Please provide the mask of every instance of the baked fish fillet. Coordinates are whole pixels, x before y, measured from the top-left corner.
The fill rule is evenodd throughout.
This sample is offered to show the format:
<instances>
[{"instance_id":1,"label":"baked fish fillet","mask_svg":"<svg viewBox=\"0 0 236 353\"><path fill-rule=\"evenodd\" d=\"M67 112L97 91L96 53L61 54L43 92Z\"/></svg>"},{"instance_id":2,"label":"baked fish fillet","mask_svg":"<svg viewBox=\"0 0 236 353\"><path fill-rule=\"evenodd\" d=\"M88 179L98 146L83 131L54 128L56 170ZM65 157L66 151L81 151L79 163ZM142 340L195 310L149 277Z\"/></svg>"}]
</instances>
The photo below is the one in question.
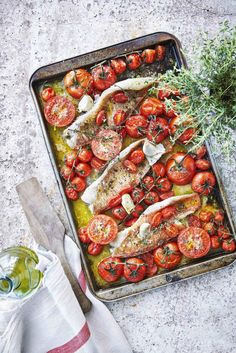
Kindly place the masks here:
<instances>
[{"instance_id":1,"label":"baked fish fillet","mask_svg":"<svg viewBox=\"0 0 236 353\"><path fill-rule=\"evenodd\" d=\"M179 220L184 218L188 215L193 213L200 208L201 204L200 198L198 194L194 193L189 195L175 196L160 202L154 204L147 208L135 223L130 227L119 232L115 241L110 244L113 248L112 252L113 256L122 257L127 257L136 256L152 250L161 245L172 238L171 234L167 233L163 225L173 224ZM169 205L175 205L177 209L176 215L168 221L162 223L158 228L151 228L151 220L156 213ZM143 235L141 228L147 229Z\"/></svg>"}]
</instances>

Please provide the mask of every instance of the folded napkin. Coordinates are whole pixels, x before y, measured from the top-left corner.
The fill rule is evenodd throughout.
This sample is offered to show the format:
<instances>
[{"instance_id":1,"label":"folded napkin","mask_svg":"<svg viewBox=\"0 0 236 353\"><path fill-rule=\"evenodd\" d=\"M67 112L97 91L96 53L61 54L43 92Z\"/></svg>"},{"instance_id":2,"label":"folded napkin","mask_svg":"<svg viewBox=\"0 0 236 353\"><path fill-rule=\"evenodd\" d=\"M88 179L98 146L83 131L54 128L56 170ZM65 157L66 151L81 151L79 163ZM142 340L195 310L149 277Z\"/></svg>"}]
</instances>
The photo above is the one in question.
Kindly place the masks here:
<instances>
[{"instance_id":1,"label":"folded napkin","mask_svg":"<svg viewBox=\"0 0 236 353\"><path fill-rule=\"evenodd\" d=\"M78 248L71 238L65 236L65 250L68 261L82 288L93 304L91 311L84 315L77 300L76 299L58 258L52 252L41 249L36 249L40 259L40 266L44 273L43 283L36 293L27 299L14 302L7 300L0 300L0 353L72 353L76 352L83 353L133 353L122 331L105 305L94 297L87 288L85 279L81 267L80 253Z\"/></svg>"}]
</instances>

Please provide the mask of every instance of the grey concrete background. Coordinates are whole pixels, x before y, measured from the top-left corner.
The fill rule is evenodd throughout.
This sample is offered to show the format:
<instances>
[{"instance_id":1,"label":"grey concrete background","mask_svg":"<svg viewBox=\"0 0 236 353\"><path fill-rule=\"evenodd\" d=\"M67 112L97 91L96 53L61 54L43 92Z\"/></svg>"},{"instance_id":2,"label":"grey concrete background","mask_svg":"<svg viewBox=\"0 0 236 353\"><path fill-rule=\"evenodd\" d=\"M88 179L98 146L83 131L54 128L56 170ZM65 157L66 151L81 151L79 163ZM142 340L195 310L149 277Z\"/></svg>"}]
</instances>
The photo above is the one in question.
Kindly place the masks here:
<instances>
[{"instance_id":1,"label":"grey concrete background","mask_svg":"<svg viewBox=\"0 0 236 353\"><path fill-rule=\"evenodd\" d=\"M123 0L42 0L38 1L0 0L0 117L1 121L0 138L0 224L0 248L16 244L31 244L31 238L28 226L19 204L15 189L16 184L34 175L38 177L54 206L67 227L66 218L44 143L31 97L28 88L28 80L33 71L40 66L92 50L156 31L167 31L176 35L181 41L185 50L189 49L199 30L207 30L211 34L215 33L220 22L227 18L234 24L236 23L236 0L201 0L197 1L151 0L141 1ZM135 353L236 353L236 298L236 264L223 270L194 279L107 305L124 331L133 348ZM236 210L235 190L236 186L236 163L228 164L218 157L220 168L235 216Z\"/></svg>"}]
</instances>

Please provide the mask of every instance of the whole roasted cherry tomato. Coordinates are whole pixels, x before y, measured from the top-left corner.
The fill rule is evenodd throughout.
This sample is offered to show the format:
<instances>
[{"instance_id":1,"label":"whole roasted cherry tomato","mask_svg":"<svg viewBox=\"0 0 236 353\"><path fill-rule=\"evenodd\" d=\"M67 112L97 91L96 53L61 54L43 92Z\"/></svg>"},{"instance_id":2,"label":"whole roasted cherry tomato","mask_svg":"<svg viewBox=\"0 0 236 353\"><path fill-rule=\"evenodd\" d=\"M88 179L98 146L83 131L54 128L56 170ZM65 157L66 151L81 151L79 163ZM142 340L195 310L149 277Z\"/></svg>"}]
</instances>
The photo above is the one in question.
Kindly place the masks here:
<instances>
[{"instance_id":1,"label":"whole roasted cherry tomato","mask_svg":"<svg viewBox=\"0 0 236 353\"><path fill-rule=\"evenodd\" d=\"M227 252L234 252L236 249L236 244L234 239L226 239L228 240L224 240L222 243L222 249Z\"/></svg>"},{"instance_id":2,"label":"whole roasted cherry tomato","mask_svg":"<svg viewBox=\"0 0 236 353\"><path fill-rule=\"evenodd\" d=\"M212 236L211 237L211 247L212 249L216 249L220 248L221 244L221 240L218 236L214 235Z\"/></svg>"},{"instance_id":3,"label":"whole roasted cherry tomato","mask_svg":"<svg viewBox=\"0 0 236 353\"><path fill-rule=\"evenodd\" d=\"M100 110L102 111L99 111L96 117L96 123L99 127L100 126L104 123L106 122L106 114L104 110Z\"/></svg>"},{"instance_id":4,"label":"whole roasted cherry tomato","mask_svg":"<svg viewBox=\"0 0 236 353\"><path fill-rule=\"evenodd\" d=\"M115 207L111 210L114 217L115 218L118 220L122 220L128 215L126 211L123 206L117 206Z\"/></svg>"},{"instance_id":5,"label":"whole roasted cherry tomato","mask_svg":"<svg viewBox=\"0 0 236 353\"><path fill-rule=\"evenodd\" d=\"M65 162L68 167L72 167L77 165L79 161L77 153L77 151L73 150L69 152L65 155Z\"/></svg>"},{"instance_id":6,"label":"whole roasted cherry tomato","mask_svg":"<svg viewBox=\"0 0 236 353\"><path fill-rule=\"evenodd\" d=\"M136 224L137 219L138 221L138 216L137 218L135 217L134 217L130 219L125 222L125 226L127 227L131 227L135 222Z\"/></svg>"},{"instance_id":7,"label":"whole roasted cherry tomato","mask_svg":"<svg viewBox=\"0 0 236 353\"><path fill-rule=\"evenodd\" d=\"M142 61L140 55L136 53L132 53L134 54L129 54L127 57L127 62L128 68L132 70L136 70L142 63Z\"/></svg>"},{"instance_id":8,"label":"whole roasted cherry tomato","mask_svg":"<svg viewBox=\"0 0 236 353\"><path fill-rule=\"evenodd\" d=\"M125 120L126 116L126 112L124 110L120 109L116 111L113 118L114 123L116 126L120 126Z\"/></svg>"},{"instance_id":9,"label":"whole roasted cherry tomato","mask_svg":"<svg viewBox=\"0 0 236 353\"><path fill-rule=\"evenodd\" d=\"M140 110L140 114L144 116L145 117L147 117L151 115L155 115L158 116L162 114L163 112L163 104L159 99L155 98L148 98L144 100L144 101L141 105Z\"/></svg>"},{"instance_id":10,"label":"whole roasted cherry tomato","mask_svg":"<svg viewBox=\"0 0 236 353\"><path fill-rule=\"evenodd\" d=\"M145 160L145 155L142 149L140 148L141 149L137 149L131 152L131 154L129 156L129 160L135 164L137 165L141 163Z\"/></svg>"},{"instance_id":11,"label":"whole roasted cherry tomato","mask_svg":"<svg viewBox=\"0 0 236 353\"><path fill-rule=\"evenodd\" d=\"M84 178L88 177L91 173L92 171L92 169L89 164L85 163L78 163L76 167L75 166L75 171L77 175Z\"/></svg>"},{"instance_id":12,"label":"whole roasted cherry tomato","mask_svg":"<svg viewBox=\"0 0 236 353\"><path fill-rule=\"evenodd\" d=\"M166 47L163 45L157 45L155 51L156 49L156 55L157 61L163 61L165 57L166 51Z\"/></svg>"},{"instance_id":13,"label":"whole roasted cherry tomato","mask_svg":"<svg viewBox=\"0 0 236 353\"><path fill-rule=\"evenodd\" d=\"M137 187L133 189L131 193L132 201L133 199L134 203L138 203L143 199L145 194L143 190L140 188Z\"/></svg>"},{"instance_id":14,"label":"whole roasted cherry tomato","mask_svg":"<svg viewBox=\"0 0 236 353\"><path fill-rule=\"evenodd\" d=\"M171 90L167 88L165 89L160 89L158 92L158 98L162 100L165 100L165 98L169 98L171 94Z\"/></svg>"},{"instance_id":15,"label":"whole roasted cherry tomato","mask_svg":"<svg viewBox=\"0 0 236 353\"><path fill-rule=\"evenodd\" d=\"M166 164L166 173L169 179L174 183L178 185L185 185L187 184L193 179L195 172L196 169L194 160L191 156L186 154L182 152L178 152L178 153L173 154L168 160Z\"/></svg>"},{"instance_id":16,"label":"whole roasted cherry tomato","mask_svg":"<svg viewBox=\"0 0 236 353\"><path fill-rule=\"evenodd\" d=\"M75 107L71 101L68 98L60 96L54 96L48 100L45 105L44 110L44 114L47 121L50 125L58 127L64 127L70 124L71 124L74 119L76 114Z\"/></svg>"},{"instance_id":17,"label":"whole roasted cherry tomato","mask_svg":"<svg viewBox=\"0 0 236 353\"><path fill-rule=\"evenodd\" d=\"M86 183L84 179L85 178L82 178L78 176L74 177L71 181L71 186L78 192L79 192L83 191L86 187Z\"/></svg>"},{"instance_id":18,"label":"whole roasted cherry tomato","mask_svg":"<svg viewBox=\"0 0 236 353\"><path fill-rule=\"evenodd\" d=\"M68 165L63 165L60 171L61 176L66 180L72 180L74 178L75 174L72 168L67 166Z\"/></svg>"},{"instance_id":19,"label":"whole roasted cherry tomato","mask_svg":"<svg viewBox=\"0 0 236 353\"><path fill-rule=\"evenodd\" d=\"M171 205L169 206L168 206L161 210L161 212L163 220L167 220L175 216L176 212L177 212L176 207L177 206Z\"/></svg>"},{"instance_id":20,"label":"whole roasted cherry tomato","mask_svg":"<svg viewBox=\"0 0 236 353\"><path fill-rule=\"evenodd\" d=\"M96 243L104 245L109 243L115 239L117 235L118 231L118 227L114 219L106 215L95 215L90 221L87 228L88 234L91 240Z\"/></svg>"},{"instance_id":21,"label":"whole roasted cherry tomato","mask_svg":"<svg viewBox=\"0 0 236 353\"><path fill-rule=\"evenodd\" d=\"M218 231L218 233L217 231L219 237L221 238L219 239L228 239L230 238L230 234L229 230L222 225L220 227L219 225Z\"/></svg>"},{"instance_id":22,"label":"whole roasted cherry tomato","mask_svg":"<svg viewBox=\"0 0 236 353\"><path fill-rule=\"evenodd\" d=\"M89 252L87 253L93 256L96 256L100 254L103 250L104 246L103 245L91 242L88 246L87 252Z\"/></svg>"},{"instance_id":23,"label":"whole roasted cherry tomato","mask_svg":"<svg viewBox=\"0 0 236 353\"><path fill-rule=\"evenodd\" d=\"M77 191L72 187L71 186L67 186L65 190L66 194L66 195L69 199L74 201L78 199L79 195Z\"/></svg>"},{"instance_id":24,"label":"whole roasted cherry tomato","mask_svg":"<svg viewBox=\"0 0 236 353\"><path fill-rule=\"evenodd\" d=\"M219 210L215 213L214 221L217 223L222 223L224 219L224 211L221 209Z\"/></svg>"},{"instance_id":25,"label":"whole roasted cherry tomato","mask_svg":"<svg viewBox=\"0 0 236 353\"><path fill-rule=\"evenodd\" d=\"M150 64L154 62L156 58L156 51L153 49L146 49L142 52L141 56L142 60L147 64Z\"/></svg>"},{"instance_id":26,"label":"whole roasted cherry tomato","mask_svg":"<svg viewBox=\"0 0 236 353\"><path fill-rule=\"evenodd\" d=\"M116 73L115 72L110 66L106 65L101 65L96 67L92 70L92 74L95 88L101 91L103 91L108 88L112 85L117 81Z\"/></svg>"},{"instance_id":27,"label":"whole roasted cherry tomato","mask_svg":"<svg viewBox=\"0 0 236 353\"><path fill-rule=\"evenodd\" d=\"M211 193L215 185L216 181L214 174L211 172L200 172L196 174L195 175L192 180L192 187L193 191L194 191L201 194L202 195L207 195Z\"/></svg>"},{"instance_id":28,"label":"whole roasted cherry tomato","mask_svg":"<svg viewBox=\"0 0 236 353\"><path fill-rule=\"evenodd\" d=\"M174 192L172 191L168 191L170 192L159 193L160 200L164 200L174 196Z\"/></svg>"},{"instance_id":29,"label":"whole roasted cherry tomato","mask_svg":"<svg viewBox=\"0 0 236 353\"><path fill-rule=\"evenodd\" d=\"M154 178L151 176L145 176L142 180L142 186L143 186L145 190L151 190L154 185Z\"/></svg>"},{"instance_id":30,"label":"whole roasted cherry tomato","mask_svg":"<svg viewBox=\"0 0 236 353\"><path fill-rule=\"evenodd\" d=\"M124 160L123 164L127 170L131 173L136 173L137 171L137 166L131 161L127 159L125 160Z\"/></svg>"},{"instance_id":31,"label":"whole roasted cherry tomato","mask_svg":"<svg viewBox=\"0 0 236 353\"><path fill-rule=\"evenodd\" d=\"M159 197L158 193L154 191L149 191L151 192L148 192L144 199L145 204L150 205L151 205L159 201Z\"/></svg>"},{"instance_id":32,"label":"whole roasted cherry tomato","mask_svg":"<svg viewBox=\"0 0 236 353\"><path fill-rule=\"evenodd\" d=\"M88 235L87 228L88 227L82 227L78 229L77 234L81 242L87 244L91 243L91 240Z\"/></svg>"},{"instance_id":33,"label":"whole roasted cherry tomato","mask_svg":"<svg viewBox=\"0 0 236 353\"><path fill-rule=\"evenodd\" d=\"M120 258L114 257L108 257L100 262L98 266L98 272L101 277L107 282L113 282L117 281L121 277L123 273L124 265L121 260Z\"/></svg>"},{"instance_id":34,"label":"whole roasted cherry tomato","mask_svg":"<svg viewBox=\"0 0 236 353\"><path fill-rule=\"evenodd\" d=\"M213 217L213 213L209 211L204 211L204 210L199 213L199 218L201 221L206 223L210 221Z\"/></svg>"},{"instance_id":35,"label":"whole roasted cherry tomato","mask_svg":"<svg viewBox=\"0 0 236 353\"><path fill-rule=\"evenodd\" d=\"M137 205L136 205L133 212L132 211L132 216L135 218L137 218L143 213L144 209L145 208L141 205L139 204Z\"/></svg>"},{"instance_id":36,"label":"whole roasted cherry tomato","mask_svg":"<svg viewBox=\"0 0 236 353\"><path fill-rule=\"evenodd\" d=\"M127 133L125 126L120 129L118 130L120 131L118 131L122 139L124 139L126 137Z\"/></svg>"},{"instance_id":37,"label":"whole roasted cherry tomato","mask_svg":"<svg viewBox=\"0 0 236 353\"><path fill-rule=\"evenodd\" d=\"M172 135L174 135L178 129L183 127L185 128L181 135L177 137L179 138L178 139L181 143L185 144L189 142L189 141L194 135L196 133L196 129L191 127L188 128L188 125L191 123L192 119L191 117L185 118L185 120L179 115L173 118L170 123L170 130Z\"/></svg>"},{"instance_id":38,"label":"whole roasted cherry tomato","mask_svg":"<svg viewBox=\"0 0 236 353\"><path fill-rule=\"evenodd\" d=\"M80 147L78 151L78 158L80 161L85 163L90 162L93 156L92 150L87 147Z\"/></svg>"},{"instance_id":39,"label":"whole roasted cherry tomato","mask_svg":"<svg viewBox=\"0 0 236 353\"><path fill-rule=\"evenodd\" d=\"M164 140L169 134L169 125L166 119L159 117L154 120L150 122L147 131L147 138L151 141L157 144Z\"/></svg>"},{"instance_id":40,"label":"whole roasted cherry tomato","mask_svg":"<svg viewBox=\"0 0 236 353\"><path fill-rule=\"evenodd\" d=\"M156 180L156 187L158 191L163 193L168 192L171 190L172 186L172 184L168 178L161 178Z\"/></svg>"},{"instance_id":41,"label":"whole roasted cherry tomato","mask_svg":"<svg viewBox=\"0 0 236 353\"><path fill-rule=\"evenodd\" d=\"M204 159L199 159L195 161L195 166L196 164L197 169L204 170L204 171L209 169L211 167L211 163L208 160Z\"/></svg>"},{"instance_id":42,"label":"whole roasted cherry tomato","mask_svg":"<svg viewBox=\"0 0 236 353\"><path fill-rule=\"evenodd\" d=\"M201 228L202 226L201 220L196 216L194 215L189 215L188 218L188 222L189 226L191 226Z\"/></svg>"},{"instance_id":43,"label":"whole roasted cherry tomato","mask_svg":"<svg viewBox=\"0 0 236 353\"><path fill-rule=\"evenodd\" d=\"M117 91L119 92L116 92L111 96L112 100L116 103L126 103L128 101L129 97L122 91Z\"/></svg>"},{"instance_id":44,"label":"whole roasted cherry tomato","mask_svg":"<svg viewBox=\"0 0 236 353\"><path fill-rule=\"evenodd\" d=\"M146 118L141 115L134 115L129 117L128 117L125 124L126 130L129 136L136 138L144 136L146 133L146 129L148 125L148 122Z\"/></svg>"},{"instance_id":45,"label":"whole roasted cherry tomato","mask_svg":"<svg viewBox=\"0 0 236 353\"><path fill-rule=\"evenodd\" d=\"M195 150L194 154L196 159L202 159L205 155L207 151L207 150L205 146L206 145L203 145L201 146Z\"/></svg>"},{"instance_id":46,"label":"whole roasted cherry tomato","mask_svg":"<svg viewBox=\"0 0 236 353\"><path fill-rule=\"evenodd\" d=\"M202 228L192 227L188 227L181 231L178 237L178 243L179 249L186 257L191 258L199 258L205 256L209 251L211 246L211 242L209 234L204 230Z\"/></svg>"},{"instance_id":47,"label":"whole roasted cherry tomato","mask_svg":"<svg viewBox=\"0 0 236 353\"><path fill-rule=\"evenodd\" d=\"M126 260L124 267L124 276L127 281L132 282L137 282L142 280L145 276L146 272L146 268L145 263L142 259L138 258L130 258Z\"/></svg>"},{"instance_id":48,"label":"whole roasted cherry tomato","mask_svg":"<svg viewBox=\"0 0 236 353\"><path fill-rule=\"evenodd\" d=\"M194 128L188 128L186 129L185 129L183 133L179 136L178 140L183 144L185 144L189 143L189 141L193 138L196 133L196 129Z\"/></svg>"},{"instance_id":49,"label":"whole roasted cherry tomato","mask_svg":"<svg viewBox=\"0 0 236 353\"><path fill-rule=\"evenodd\" d=\"M154 262L154 258L152 254L150 253L147 253L140 255L140 258L145 262L146 268L146 276L149 277L150 277L156 274L158 270L158 268L157 266Z\"/></svg>"},{"instance_id":50,"label":"whole roasted cherry tomato","mask_svg":"<svg viewBox=\"0 0 236 353\"><path fill-rule=\"evenodd\" d=\"M159 212L156 212L152 218L151 222L151 226L153 227L157 227L162 223L162 219L163 220L161 211L157 211Z\"/></svg>"},{"instance_id":51,"label":"whole roasted cherry tomato","mask_svg":"<svg viewBox=\"0 0 236 353\"><path fill-rule=\"evenodd\" d=\"M44 88L41 93L41 95L42 99L46 102L51 98L56 95L56 94L53 88L51 87L46 87L48 88Z\"/></svg>"},{"instance_id":52,"label":"whole roasted cherry tomato","mask_svg":"<svg viewBox=\"0 0 236 353\"><path fill-rule=\"evenodd\" d=\"M65 77L64 78L64 84L67 91L71 96L77 99L81 98L84 93L90 94L92 91L93 83L93 79L90 73L87 71L83 69L79 69L77 70L73 70L67 73Z\"/></svg>"},{"instance_id":53,"label":"whole roasted cherry tomato","mask_svg":"<svg viewBox=\"0 0 236 353\"><path fill-rule=\"evenodd\" d=\"M119 58L115 59L112 59L111 62L111 66L113 70L114 70L117 75L119 75L123 73L126 69L127 66L125 61L123 59Z\"/></svg>"},{"instance_id":54,"label":"whole roasted cherry tomato","mask_svg":"<svg viewBox=\"0 0 236 353\"><path fill-rule=\"evenodd\" d=\"M204 224L203 228L210 236L215 235L217 231L216 226L213 222L208 222Z\"/></svg>"},{"instance_id":55,"label":"whole roasted cherry tomato","mask_svg":"<svg viewBox=\"0 0 236 353\"><path fill-rule=\"evenodd\" d=\"M153 254L155 263L162 268L167 269L172 269L177 266L181 262L182 258L182 254L179 250L177 243L173 242L168 242L163 246L156 249Z\"/></svg>"},{"instance_id":56,"label":"whole roasted cherry tomato","mask_svg":"<svg viewBox=\"0 0 236 353\"><path fill-rule=\"evenodd\" d=\"M152 168L154 172L157 177L164 177L166 173L166 171L165 164L161 162L159 162L155 163L152 167Z\"/></svg>"},{"instance_id":57,"label":"whole roasted cherry tomato","mask_svg":"<svg viewBox=\"0 0 236 353\"><path fill-rule=\"evenodd\" d=\"M91 161L90 163L92 168L99 171L99 170L103 169L106 163L106 162L96 157L92 157Z\"/></svg>"}]
</instances>

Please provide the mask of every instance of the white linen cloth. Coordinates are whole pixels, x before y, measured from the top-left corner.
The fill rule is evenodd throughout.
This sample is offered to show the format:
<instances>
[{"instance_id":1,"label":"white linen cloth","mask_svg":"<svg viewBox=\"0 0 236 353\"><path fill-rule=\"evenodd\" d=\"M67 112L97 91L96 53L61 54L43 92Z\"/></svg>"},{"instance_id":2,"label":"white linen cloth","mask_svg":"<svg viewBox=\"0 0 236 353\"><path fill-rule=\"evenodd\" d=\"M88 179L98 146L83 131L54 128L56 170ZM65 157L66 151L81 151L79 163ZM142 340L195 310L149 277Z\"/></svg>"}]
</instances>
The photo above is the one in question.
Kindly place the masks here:
<instances>
[{"instance_id":1,"label":"white linen cloth","mask_svg":"<svg viewBox=\"0 0 236 353\"><path fill-rule=\"evenodd\" d=\"M92 307L91 311L84 315L67 279L65 275L59 260L52 252L43 250L38 248L37 252L39 256L41 269L45 269L43 283L37 292L27 299L14 302L7 300L0 300L0 353L73 353L77 352L82 353L132 353L130 346L120 328L105 305L94 297L87 288L81 266L80 253L78 248L71 238L65 236L65 250L67 258L72 270L78 279L82 288L90 299L92 303Z\"/></svg>"}]
</instances>

